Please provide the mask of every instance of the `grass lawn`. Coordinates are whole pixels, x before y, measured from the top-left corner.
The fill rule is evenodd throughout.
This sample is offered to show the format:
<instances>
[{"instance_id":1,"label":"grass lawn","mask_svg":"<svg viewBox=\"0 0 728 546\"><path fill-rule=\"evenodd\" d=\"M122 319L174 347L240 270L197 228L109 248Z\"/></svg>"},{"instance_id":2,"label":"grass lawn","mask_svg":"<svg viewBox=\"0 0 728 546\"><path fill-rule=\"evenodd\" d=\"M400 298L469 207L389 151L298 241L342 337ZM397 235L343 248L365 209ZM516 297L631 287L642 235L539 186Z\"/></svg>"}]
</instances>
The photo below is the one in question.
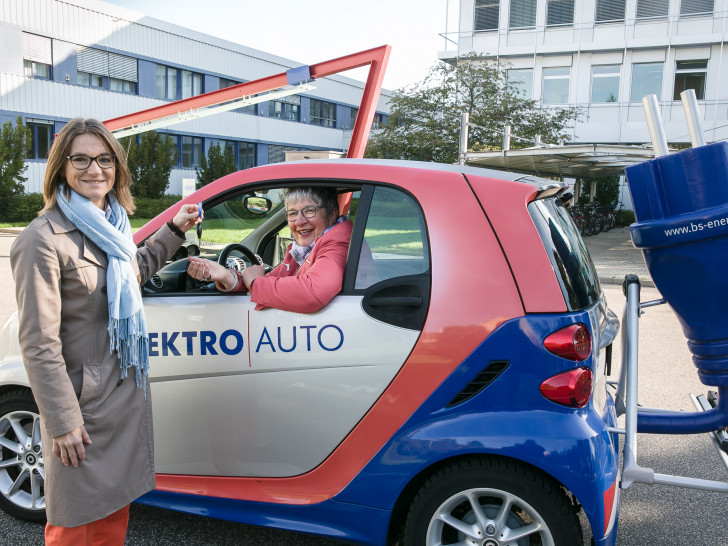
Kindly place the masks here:
<instances>
[{"instance_id":1,"label":"grass lawn","mask_svg":"<svg viewBox=\"0 0 728 546\"><path fill-rule=\"evenodd\" d=\"M396 218L381 218L373 222L371 228L367 229L367 241L373 252L399 255L422 255L422 245L418 228L411 225L411 222ZM232 241L241 241L253 230L242 225L235 227L225 227L223 222L216 219L210 219L203 222L203 240L212 243L226 244ZM130 220L132 232L137 231L151 219L132 216ZM0 227L25 227L29 222L18 222L16 223L0 223ZM281 232L281 236L287 237L291 234L289 230L285 225Z\"/></svg>"}]
</instances>

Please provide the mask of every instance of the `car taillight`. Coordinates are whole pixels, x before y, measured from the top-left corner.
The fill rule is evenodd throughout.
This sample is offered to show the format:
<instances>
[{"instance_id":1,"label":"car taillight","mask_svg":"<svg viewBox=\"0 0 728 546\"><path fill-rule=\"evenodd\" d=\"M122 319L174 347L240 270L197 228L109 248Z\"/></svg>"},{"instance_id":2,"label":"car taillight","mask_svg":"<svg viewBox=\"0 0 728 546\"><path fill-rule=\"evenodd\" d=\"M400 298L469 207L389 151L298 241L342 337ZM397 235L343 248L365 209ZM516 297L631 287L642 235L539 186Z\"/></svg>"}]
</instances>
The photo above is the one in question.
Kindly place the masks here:
<instances>
[{"instance_id":1,"label":"car taillight","mask_svg":"<svg viewBox=\"0 0 728 546\"><path fill-rule=\"evenodd\" d=\"M590 331L585 324L577 323L561 329L549 335L544 342L544 347L550 352L558 356L575 361L582 361L586 359L591 355L592 347L592 343Z\"/></svg>"},{"instance_id":2,"label":"car taillight","mask_svg":"<svg viewBox=\"0 0 728 546\"><path fill-rule=\"evenodd\" d=\"M541 385L540 390L544 397L556 403L569 407L576 408L580 408L586 405L590 399L592 388L592 374L590 369L586 368L577 368L556 375L544 381Z\"/></svg>"}]
</instances>

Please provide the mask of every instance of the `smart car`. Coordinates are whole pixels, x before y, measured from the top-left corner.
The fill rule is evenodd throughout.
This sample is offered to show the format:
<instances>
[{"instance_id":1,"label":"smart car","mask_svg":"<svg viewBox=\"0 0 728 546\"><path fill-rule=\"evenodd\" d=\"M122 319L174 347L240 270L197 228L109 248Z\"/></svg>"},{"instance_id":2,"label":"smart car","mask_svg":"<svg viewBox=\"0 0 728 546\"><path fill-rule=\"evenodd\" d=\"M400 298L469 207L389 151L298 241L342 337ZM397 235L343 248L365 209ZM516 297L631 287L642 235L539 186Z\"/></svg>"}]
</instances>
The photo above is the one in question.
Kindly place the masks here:
<instances>
[{"instance_id":1,"label":"smart car","mask_svg":"<svg viewBox=\"0 0 728 546\"><path fill-rule=\"evenodd\" d=\"M233 173L196 191L181 202L202 203L205 213L201 228L142 289L149 326L157 488L137 502L218 518L327 536L363 544L403 544L572 545L584 542L578 512L583 509L597 545L615 544L619 499L616 412L607 381L618 320L608 308L588 252L564 206L566 184L529 176L477 168L399 161L341 159L274 164ZM248 293L224 293L187 275L188 255L200 255L238 269L260 262L273 267L283 259L290 234L286 228L282 189L299 185L335 187L354 225L341 292L323 309L309 315L270 309L256 311ZM19 518L43 518L43 454L40 449L38 414L18 350L16 319L11 319L3 330L0 351L0 507ZM138 230L134 239L139 244L172 217L179 203Z\"/></svg>"}]
</instances>

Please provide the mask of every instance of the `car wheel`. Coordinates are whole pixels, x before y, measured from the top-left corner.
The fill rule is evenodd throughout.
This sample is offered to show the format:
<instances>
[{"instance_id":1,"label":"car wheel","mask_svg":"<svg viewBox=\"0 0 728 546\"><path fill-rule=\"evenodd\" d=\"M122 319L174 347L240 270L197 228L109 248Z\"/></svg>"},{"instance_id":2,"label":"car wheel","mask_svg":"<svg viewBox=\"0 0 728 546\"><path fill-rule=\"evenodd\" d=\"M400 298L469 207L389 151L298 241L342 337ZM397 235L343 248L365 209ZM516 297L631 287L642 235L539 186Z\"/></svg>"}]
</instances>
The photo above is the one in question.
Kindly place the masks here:
<instances>
[{"instance_id":1,"label":"car wheel","mask_svg":"<svg viewBox=\"0 0 728 546\"><path fill-rule=\"evenodd\" d=\"M44 468L40 432L40 421L38 408L29 389L19 389L0 396L0 509L15 517L30 521L45 521Z\"/></svg>"},{"instance_id":2,"label":"car wheel","mask_svg":"<svg viewBox=\"0 0 728 546\"><path fill-rule=\"evenodd\" d=\"M448 464L427 480L417 494L409 511L405 531L405 545L410 546L461 544L476 544L486 546L583 545L583 535L576 512L569 498L557 483L528 466L511 461L488 459L466 459Z\"/></svg>"}]
</instances>

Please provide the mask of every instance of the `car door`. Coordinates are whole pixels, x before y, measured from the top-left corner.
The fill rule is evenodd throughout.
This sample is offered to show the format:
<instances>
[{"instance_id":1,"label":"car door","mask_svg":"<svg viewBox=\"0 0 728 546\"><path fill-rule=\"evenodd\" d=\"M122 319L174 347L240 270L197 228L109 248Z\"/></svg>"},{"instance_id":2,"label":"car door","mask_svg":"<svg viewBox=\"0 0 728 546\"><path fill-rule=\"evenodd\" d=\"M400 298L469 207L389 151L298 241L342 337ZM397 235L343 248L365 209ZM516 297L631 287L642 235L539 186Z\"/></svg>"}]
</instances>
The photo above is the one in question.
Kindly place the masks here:
<instances>
[{"instance_id":1,"label":"car door","mask_svg":"<svg viewBox=\"0 0 728 546\"><path fill-rule=\"evenodd\" d=\"M151 382L155 423L156 472L171 474L278 477L298 475L316 467L340 444L381 395L402 366L420 334L429 301L429 255L424 218L415 200L400 189L365 184L351 205L354 227L342 292L318 313L303 314L271 309L256 311L247 294L221 294L214 290L144 296L151 340ZM248 239L263 249L263 239L254 232Z\"/></svg>"}]
</instances>

